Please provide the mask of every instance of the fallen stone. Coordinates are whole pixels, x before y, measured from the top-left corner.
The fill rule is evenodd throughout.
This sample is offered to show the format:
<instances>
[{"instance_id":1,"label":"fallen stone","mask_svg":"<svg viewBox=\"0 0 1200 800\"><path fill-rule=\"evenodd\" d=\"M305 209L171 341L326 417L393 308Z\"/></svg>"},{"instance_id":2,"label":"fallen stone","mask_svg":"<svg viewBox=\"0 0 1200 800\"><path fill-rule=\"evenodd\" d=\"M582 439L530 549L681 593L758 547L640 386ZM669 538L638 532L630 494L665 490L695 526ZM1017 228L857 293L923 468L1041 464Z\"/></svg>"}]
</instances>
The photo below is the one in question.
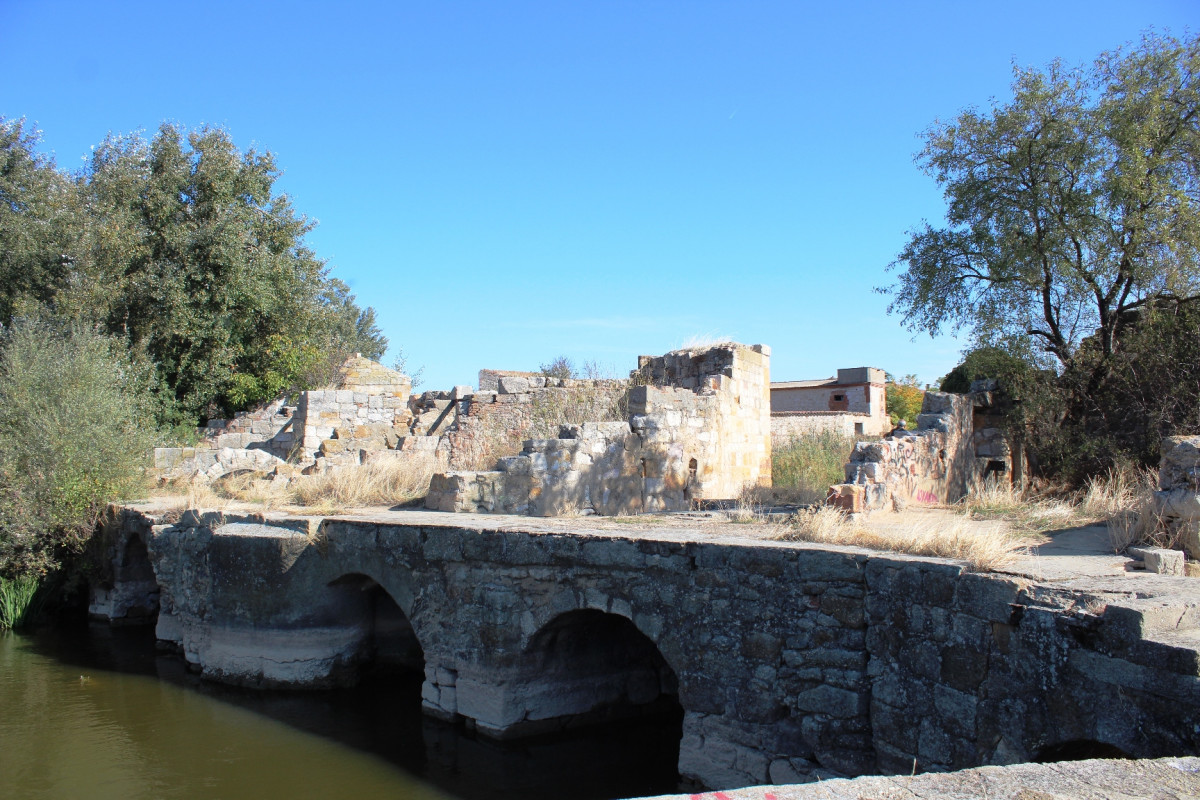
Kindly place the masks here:
<instances>
[{"instance_id":1,"label":"fallen stone","mask_svg":"<svg viewBox=\"0 0 1200 800\"><path fill-rule=\"evenodd\" d=\"M1129 547L1127 553L1132 557L1144 562L1146 571L1168 575L1184 575L1184 553L1180 551L1155 547Z\"/></svg>"}]
</instances>

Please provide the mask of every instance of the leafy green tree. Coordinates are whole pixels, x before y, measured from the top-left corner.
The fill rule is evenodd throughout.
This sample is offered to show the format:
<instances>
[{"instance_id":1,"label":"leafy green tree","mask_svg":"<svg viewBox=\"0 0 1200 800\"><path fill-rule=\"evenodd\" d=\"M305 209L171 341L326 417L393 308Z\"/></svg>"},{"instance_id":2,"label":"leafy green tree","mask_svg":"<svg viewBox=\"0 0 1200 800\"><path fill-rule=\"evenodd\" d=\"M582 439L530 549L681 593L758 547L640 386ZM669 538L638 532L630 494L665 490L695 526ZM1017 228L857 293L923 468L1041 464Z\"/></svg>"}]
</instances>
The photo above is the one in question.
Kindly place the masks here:
<instances>
[{"instance_id":1,"label":"leafy green tree","mask_svg":"<svg viewBox=\"0 0 1200 800\"><path fill-rule=\"evenodd\" d=\"M970 391L971 382L986 379L995 379L1007 386L1012 386L1022 381L1024 377L1035 371L1036 367L1008 350L1002 348L985 346L968 350L964 355L963 361L939 380L939 391L964 394ZM1048 377L1052 380L1054 376L1051 372Z\"/></svg>"},{"instance_id":2,"label":"leafy green tree","mask_svg":"<svg viewBox=\"0 0 1200 800\"><path fill-rule=\"evenodd\" d=\"M887 373L885 385L885 400L892 424L897 425L902 418L910 430L917 428L917 416L920 412L924 397L924 392L916 375L910 374L898 379Z\"/></svg>"},{"instance_id":3,"label":"leafy green tree","mask_svg":"<svg viewBox=\"0 0 1200 800\"><path fill-rule=\"evenodd\" d=\"M53 161L37 153L37 134L28 130L26 121L0 119L0 324L7 322L16 313L50 302L64 284L71 269L72 243L77 238L76 217L77 206L71 182L55 168Z\"/></svg>"},{"instance_id":4,"label":"leafy green tree","mask_svg":"<svg viewBox=\"0 0 1200 800\"><path fill-rule=\"evenodd\" d=\"M240 152L225 131L208 127L190 132L165 124L149 142L140 136L110 136L94 150L88 166L74 176L60 171L37 151L37 136L22 122L0 120L0 326L20 315L48 315L96 327L127 342L134 356L154 363L160 388L175 398L177 419L225 415L287 390L325 383L348 355L358 352L378 360L387 347L371 308L360 308L345 284L329 276L327 266L303 242L313 224L293 209L287 196L273 190L279 172L270 153Z\"/></svg>"},{"instance_id":5,"label":"leafy green tree","mask_svg":"<svg viewBox=\"0 0 1200 800\"><path fill-rule=\"evenodd\" d=\"M1015 68L1012 100L962 112L955 120L930 127L917 163L943 187L948 205L946 226L925 225L914 233L892 267L901 267L890 310L901 313L910 328L935 334L947 327L971 329L981 344L1034 343L1060 370L1071 367L1084 337L1094 337L1098 358L1089 358L1091 389L1110 372L1131 318L1161 302L1189 305L1200 298L1200 40L1148 34L1138 46L1101 55L1090 68L1070 69L1056 61L1044 71Z\"/></svg>"},{"instance_id":6,"label":"leafy green tree","mask_svg":"<svg viewBox=\"0 0 1200 800\"><path fill-rule=\"evenodd\" d=\"M302 385L321 360L339 361L352 351L378 358L386 347L371 310L358 309L344 284L328 277L325 264L302 242L313 224L293 209L287 196L273 192L278 170L270 153L240 152L223 130L206 128L186 133L166 124L149 143L137 137L111 137L99 147L81 181L91 215L89 244L90 274L110 288L102 322L107 330L145 348L186 412L204 416L218 416L271 397L282 389Z\"/></svg>"}]
</instances>

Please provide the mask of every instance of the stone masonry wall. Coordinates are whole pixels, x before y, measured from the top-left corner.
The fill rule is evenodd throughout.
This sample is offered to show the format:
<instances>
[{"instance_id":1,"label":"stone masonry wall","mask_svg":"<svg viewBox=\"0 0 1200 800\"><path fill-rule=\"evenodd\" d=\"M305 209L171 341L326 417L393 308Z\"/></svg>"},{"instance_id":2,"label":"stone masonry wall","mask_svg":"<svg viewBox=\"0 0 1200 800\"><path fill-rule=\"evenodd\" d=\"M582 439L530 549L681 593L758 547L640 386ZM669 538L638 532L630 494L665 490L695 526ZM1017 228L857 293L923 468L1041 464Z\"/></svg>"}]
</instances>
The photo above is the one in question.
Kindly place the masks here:
<instances>
[{"instance_id":1,"label":"stone masonry wall","mask_svg":"<svg viewBox=\"0 0 1200 800\"><path fill-rule=\"evenodd\" d=\"M672 458L682 449L695 453L697 496L704 498L737 498L747 486L771 485L770 349L764 345L717 345L708 349L676 351L655 359L640 358L639 371L648 382L631 392L630 421L634 430L646 429L646 442L659 445ZM685 391L693 394L695 403L685 395ZM644 425L637 417L646 417Z\"/></svg>"},{"instance_id":2,"label":"stone masonry wall","mask_svg":"<svg viewBox=\"0 0 1200 800\"><path fill-rule=\"evenodd\" d=\"M1158 489L1155 496L1157 517L1172 539L1178 541L1178 547L1184 551L1192 561L1200 560L1200 437L1173 436L1164 438L1161 447L1161 455Z\"/></svg>"},{"instance_id":3,"label":"stone masonry wall","mask_svg":"<svg viewBox=\"0 0 1200 800\"><path fill-rule=\"evenodd\" d=\"M338 388L301 392L295 415L294 429L305 458L315 458L323 441L332 438L336 429L348 431L363 425L381 425L385 426L406 425L412 417L407 407L412 384L409 378L368 359L356 357L349 360L343 368Z\"/></svg>"},{"instance_id":4,"label":"stone masonry wall","mask_svg":"<svg viewBox=\"0 0 1200 800\"><path fill-rule=\"evenodd\" d=\"M543 376L506 376L498 378L498 391L481 391L464 396L440 444L451 470L468 470L493 467L498 458L520 454L525 440L557 436L560 425L581 424L590 421L610 421L620 418L629 384L627 380L599 379L561 379Z\"/></svg>"},{"instance_id":5,"label":"stone masonry wall","mask_svg":"<svg viewBox=\"0 0 1200 800\"><path fill-rule=\"evenodd\" d=\"M688 508L694 499L736 498L748 486L770 484L769 350L763 346L721 345L716 347L641 358L638 379L628 392L629 423L591 423L563 426L557 438L528 440L518 455L499 459L495 470L483 472L455 471L433 476L425 507L444 511L527 514L547 517L570 513L613 515Z\"/></svg>"},{"instance_id":6,"label":"stone masonry wall","mask_svg":"<svg viewBox=\"0 0 1200 800\"><path fill-rule=\"evenodd\" d=\"M899 508L909 503L926 504L941 504L953 502L964 496L977 470L972 427L973 406L970 396L926 391L917 430L895 434L880 441L857 443L845 468L847 483L831 487L830 503L851 512Z\"/></svg>"},{"instance_id":7,"label":"stone masonry wall","mask_svg":"<svg viewBox=\"0 0 1200 800\"><path fill-rule=\"evenodd\" d=\"M680 772L717 788L881 772L904 773L1026 761L1082 742L1103 745L1143 759L1200 750L1200 645L1200 606L1187 578L1085 579L1046 585L1009 576L966 573L962 563L836 547L648 531L631 539L576 523L551 530L468 528L447 517L417 513L390 521L185 512L176 524L159 524L126 510L121 530L143 541L161 592L157 636L175 643L205 678L255 686L323 686L350 676L369 630L359 590L347 590L344 579L355 575L381 585L411 623L425 661L424 705L429 714L466 720L484 734L502 737L534 721L579 711L562 699L578 695L570 673L547 672L530 648L564 616L581 612L625 619L649 642L670 668L684 712Z\"/></svg>"}]
</instances>

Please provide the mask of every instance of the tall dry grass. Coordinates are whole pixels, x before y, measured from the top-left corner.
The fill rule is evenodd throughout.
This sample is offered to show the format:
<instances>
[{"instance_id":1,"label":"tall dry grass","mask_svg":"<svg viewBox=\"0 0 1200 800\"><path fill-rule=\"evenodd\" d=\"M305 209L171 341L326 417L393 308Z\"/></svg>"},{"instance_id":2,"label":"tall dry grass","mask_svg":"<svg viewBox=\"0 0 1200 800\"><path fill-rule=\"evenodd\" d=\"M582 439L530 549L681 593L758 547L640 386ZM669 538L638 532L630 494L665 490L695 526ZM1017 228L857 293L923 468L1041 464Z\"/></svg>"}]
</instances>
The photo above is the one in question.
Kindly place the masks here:
<instances>
[{"instance_id":1,"label":"tall dry grass","mask_svg":"<svg viewBox=\"0 0 1200 800\"><path fill-rule=\"evenodd\" d=\"M864 547L879 550L963 560L972 571L992 571L1008 565L1027 550L1027 541L1002 523L982 523L964 516L931 518L884 530L873 528L848 517L840 510L829 506L822 506L798 515L791 524L782 527L774 538L787 541L799 541Z\"/></svg>"},{"instance_id":2,"label":"tall dry grass","mask_svg":"<svg viewBox=\"0 0 1200 800\"><path fill-rule=\"evenodd\" d=\"M844 479L844 467L854 448L856 439L828 430L816 433L792 436L788 440L772 446L772 466L773 494L776 500L799 503L820 502L824 500L831 485L842 483Z\"/></svg>"},{"instance_id":3,"label":"tall dry grass","mask_svg":"<svg viewBox=\"0 0 1200 800\"><path fill-rule=\"evenodd\" d=\"M242 473L211 482L194 480L172 482L159 491L172 498L172 510L198 509L227 511L238 505L264 510L297 510L324 513L369 506L390 506L410 504L426 495L432 475L445 467L433 454L416 452L400 458L379 459L360 466L336 468L320 474L294 477L289 481L271 480L259 473Z\"/></svg>"},{"instance_id":4,"label":"tall dry grass","mask_svg":"<svg viewBox=\"0 0 1200 800\"><path fill-rule=\"evenodd\" d=\"M433 454L413 453L409 457L382 459L357 467L337 469L317 475L293 479L290 487L296 503L302 506L343 509L370 506L407 504L425 496L433 474L443 467Z\"/></svg>"},{"instance_id":5,"label":"tall dry grass","mask_svg":"<svg viewBox=\"0 0 1200 800\"><path fill-rule=\"evenodd\" d=\"M1105 523L1113 551L1120 552L1132 544L1153 543L1171 548L1178 544L1161 523L1155 508L1154 493L1157 486L1157 476L1152 470L1130 467L1114 468L1089 479L1080 491L1057 490L1037 493L990 481L972 486L959 507L963 513L978 518L1005 520L1027 531L1039 532Z\"/></svg>"}]
</instances>

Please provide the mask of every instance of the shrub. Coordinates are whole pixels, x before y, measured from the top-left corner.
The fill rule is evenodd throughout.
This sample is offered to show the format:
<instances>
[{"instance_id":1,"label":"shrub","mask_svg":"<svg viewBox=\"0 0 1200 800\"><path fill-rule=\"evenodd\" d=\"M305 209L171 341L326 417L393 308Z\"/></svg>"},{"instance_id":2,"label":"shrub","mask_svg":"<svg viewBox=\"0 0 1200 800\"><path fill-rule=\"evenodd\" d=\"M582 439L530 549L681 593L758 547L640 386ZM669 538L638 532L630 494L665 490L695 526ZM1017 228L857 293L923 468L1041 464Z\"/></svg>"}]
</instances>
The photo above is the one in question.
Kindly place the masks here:
<instances>
[{"instance_id":1,"label":"shrub","mask_svg":"<svg viewBox=\"0 0 1200 800\"><path fill-rule=\"evenodd\" d=\"M64 556L81 551L105 505L143 489L144 468L153 440L154 399L148 373L133 363L122 343L77 326L59 327L37 320L21 319L4 332L0 344L0 576L42 574L58 566Z\"/></svg>"},{"instance_id":2,"label":"shrub","mask_svg":"<svg viewBox=\"0 0 1200 800\"><path fill-rule=\"evenodd\" d=\"M803 435L794 435L784 443L772 446L772 465L773 485L777 495L786 495L795 502L815 502L824 500L831 485L844 482L844 468L856 441L833 430Z\"/></svg>"}]
</instances>

